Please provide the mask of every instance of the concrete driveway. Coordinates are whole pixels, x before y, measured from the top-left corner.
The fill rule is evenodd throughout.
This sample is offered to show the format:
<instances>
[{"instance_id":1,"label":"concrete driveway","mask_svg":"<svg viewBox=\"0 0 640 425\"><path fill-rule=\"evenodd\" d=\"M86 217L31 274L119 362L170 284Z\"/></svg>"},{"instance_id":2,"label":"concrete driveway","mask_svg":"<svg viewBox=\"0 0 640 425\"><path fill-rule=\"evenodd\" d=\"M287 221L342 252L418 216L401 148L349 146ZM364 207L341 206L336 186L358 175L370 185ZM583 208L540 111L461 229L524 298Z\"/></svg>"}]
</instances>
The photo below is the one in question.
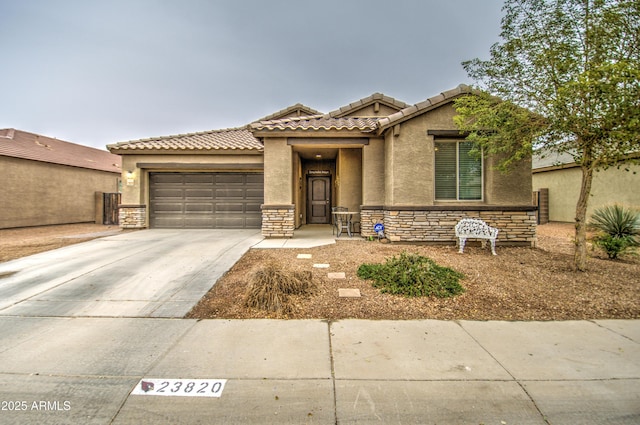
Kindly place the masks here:
<instances>
[{"instance_id":1,"label":"concrete driveway","mask_svg":"<svg viewBox=\"0 0 640 425\"><path fill-rule=\"evenodd\" d=\"M183 317L213 285L249 248L262 240L259 230L169 230L154 229L120 234L102 238L0 264L0 316L31 316L65 317L80 316L115 317L155 317L172 318Z\"/></svg>"}]
</instances>

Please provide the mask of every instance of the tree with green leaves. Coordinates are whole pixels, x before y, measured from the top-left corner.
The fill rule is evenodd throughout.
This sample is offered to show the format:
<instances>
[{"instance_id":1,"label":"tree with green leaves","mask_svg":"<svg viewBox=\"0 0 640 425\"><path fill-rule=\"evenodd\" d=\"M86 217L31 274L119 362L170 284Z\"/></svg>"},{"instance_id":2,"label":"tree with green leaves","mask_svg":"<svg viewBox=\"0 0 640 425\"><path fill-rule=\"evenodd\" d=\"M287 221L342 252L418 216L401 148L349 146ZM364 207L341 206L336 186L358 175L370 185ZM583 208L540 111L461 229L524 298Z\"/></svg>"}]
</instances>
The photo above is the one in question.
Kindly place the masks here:
<instances>
[{"instance_id":1,"label":"tree with green leaves","mask_svg":"<svg viewBox=\"0 0 640 425\"><path fill-rule=\"evenodd\" d=\"M489 60L474 59L462 63L464 68L477 85L475 94L459 98L455 104L458 114L455 121L462 132L469 133L468 139L476 143L478 150L501 158L499 168L507 171L515 162L531 155L533 150L548 154L570 154L582 171L582 180L575 216L575 268L583 272L587 268L586 215L594 171L614 166L619 167L635 159L640 151L640 0L506 0L503 10L501 41L491 47Z\"/></svg>"}]
</instances>

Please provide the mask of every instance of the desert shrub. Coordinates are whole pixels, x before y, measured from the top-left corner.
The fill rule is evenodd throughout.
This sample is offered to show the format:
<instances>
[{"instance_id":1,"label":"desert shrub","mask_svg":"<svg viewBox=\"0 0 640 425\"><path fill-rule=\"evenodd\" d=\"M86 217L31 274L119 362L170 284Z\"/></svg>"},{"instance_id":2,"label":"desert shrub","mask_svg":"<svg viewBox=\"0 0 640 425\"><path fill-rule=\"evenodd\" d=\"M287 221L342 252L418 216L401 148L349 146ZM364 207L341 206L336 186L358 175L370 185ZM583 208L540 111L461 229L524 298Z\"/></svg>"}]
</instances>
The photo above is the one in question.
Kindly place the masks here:
<instances>
[{"instance_id":1,"label":"desert shrub","mask_svg":"<svg viewBox=\"0 0 640 425\"><path fill-rule=\"evenodd\" d=\"M315 290L315 285L311 271L292 271L284 270L276 264L269 264L264 267L253 274L244 296L244 303L246 307L254 308L281 313L287 313L291 311L290 298L291 295L301 295L310 294Z\"/></svg>"},{"instance_id":2,"label":"desert shrub","mask_svg":"<svg viewBox=\"0 0 640 425\"><path fill-rule=\"evenodd\" d=\"M594 244L604 250L609 258L613 259L639 245L640 239L640 212L615 204L597 209L591 216L590 226L600 231L593 239Z\"/></svg>"},{"instance_id":3,"label":"desert shrub","mask_svg":"<svg viewBox=\"0 0 640 425\"><path fill-rule=\"evenodd\" d=\"M410 296L425 296L448 297L464 292L464 288L459 284L459 280L464 276L460 273L450 268L440 266L430 259L420 255L403 252L398 257L394 256L383 264L363 264L358 268L357 274L360 278L373 281L373 286L379 288L382 292Z\"/></svg>"},{"instance_id":4,"label":"desert shrub","mask_svg":"<svg viewBox=\"0 0 640 425\"><path fill-rule=\"evenodd\" d=\"M635 245L629 237L618 237L603 233L594 237L593 240L594 244L603 250L607 255L609 259L616 259L619 255L631 250Z\"/></svg>"}]
</instances>

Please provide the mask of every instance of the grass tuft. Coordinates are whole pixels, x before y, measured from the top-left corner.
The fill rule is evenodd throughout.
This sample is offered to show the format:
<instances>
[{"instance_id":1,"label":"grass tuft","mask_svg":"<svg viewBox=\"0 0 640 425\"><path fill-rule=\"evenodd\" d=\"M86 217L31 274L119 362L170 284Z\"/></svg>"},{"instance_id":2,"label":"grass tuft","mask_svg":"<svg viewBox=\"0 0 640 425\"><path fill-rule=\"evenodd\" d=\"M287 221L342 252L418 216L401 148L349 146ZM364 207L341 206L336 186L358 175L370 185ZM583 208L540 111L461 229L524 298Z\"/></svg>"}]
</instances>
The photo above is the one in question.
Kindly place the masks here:
<instances>
[{"instance_id":1,"label":"grass tuft","mask_svg":"<svg viewBox=\"0 0 640 425\"><path fill-rule=\"evenodd\" d=\"M313 293L316 287L311 271L288 271L284 270L273 263L271 263L254 273L249 284L244 297L244 306L251 308L255 308L268 311L280 313L289 313L292 309L289 301L291 295L304 295Z\"/></svg>"}]
</instances>

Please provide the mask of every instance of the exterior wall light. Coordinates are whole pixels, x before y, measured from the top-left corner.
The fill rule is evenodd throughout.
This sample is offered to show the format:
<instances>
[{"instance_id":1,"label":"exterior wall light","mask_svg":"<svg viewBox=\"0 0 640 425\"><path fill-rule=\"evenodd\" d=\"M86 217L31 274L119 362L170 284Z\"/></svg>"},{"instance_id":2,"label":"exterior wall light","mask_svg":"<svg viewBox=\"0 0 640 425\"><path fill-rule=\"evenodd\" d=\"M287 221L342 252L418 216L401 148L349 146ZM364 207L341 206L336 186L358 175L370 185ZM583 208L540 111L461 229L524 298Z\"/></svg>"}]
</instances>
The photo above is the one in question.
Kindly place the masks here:
<instances>
[{"instance_id":1,"label":"exterior wall light","mask_svg":"<svg viewBox=\"0 0 640 425\"><path fill-rule=\"evenodd\" d=\"M129 186L134 186L134 171L130 170L129 169L126 173L126 185Z\"/></svg>"}]
</instances>

